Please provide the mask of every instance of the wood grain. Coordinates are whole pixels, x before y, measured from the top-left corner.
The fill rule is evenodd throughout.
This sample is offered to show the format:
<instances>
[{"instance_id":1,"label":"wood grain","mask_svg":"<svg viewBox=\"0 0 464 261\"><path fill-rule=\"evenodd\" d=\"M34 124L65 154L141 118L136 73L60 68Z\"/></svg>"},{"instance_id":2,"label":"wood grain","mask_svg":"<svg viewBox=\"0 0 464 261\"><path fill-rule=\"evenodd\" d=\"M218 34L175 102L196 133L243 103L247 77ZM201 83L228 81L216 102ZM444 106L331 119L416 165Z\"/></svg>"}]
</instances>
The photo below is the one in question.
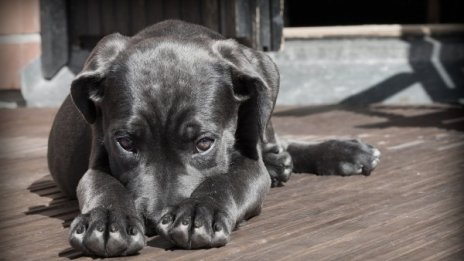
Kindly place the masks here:
<instances>
[{"instance_id":1,"label":"wood grain","mask_svg":"<svg viewBox=\"0 0 464 261\"><path fill-rule=\"evenodd\" d=\"M383 152L380 167L369 177L325 177L308 174L295 174L284 187L272 189L267 197L261 215L250 220L232 235L232 240L226 247L204 250L172 250L169 243L158 237L148 238L148 245L137 256L115 260L359 260L464 260L464 156L464 142L463 109L458 107L434 105L418 107L385 107L377 106L366 108L318 107L277 108L273 119L275 128L283 138L313 141L337 137L351 137L360 138L378 147ZM13 110L0 110L0 166L0 260L42 260L69 259L92 260L69 247L67 240L68 226L78 211L77 202L66 199L51 180L46 164L47 135L56 110L50 109L17 109Z\"/></svg>"}]
</instances>

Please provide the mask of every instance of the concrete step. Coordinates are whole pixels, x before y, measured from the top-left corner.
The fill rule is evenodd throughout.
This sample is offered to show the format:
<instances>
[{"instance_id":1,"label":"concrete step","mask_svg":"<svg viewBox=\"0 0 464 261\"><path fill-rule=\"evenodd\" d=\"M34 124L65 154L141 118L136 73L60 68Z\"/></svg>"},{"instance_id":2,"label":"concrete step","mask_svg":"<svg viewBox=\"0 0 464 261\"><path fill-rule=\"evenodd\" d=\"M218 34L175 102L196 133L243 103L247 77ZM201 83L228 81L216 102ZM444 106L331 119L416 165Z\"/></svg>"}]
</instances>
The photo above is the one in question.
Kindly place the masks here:
<instances>
[{"instance_id":1,"label":"concrete step","mask_svg":"<svg viewBox=\"0 0 464 261\"><path fill-rule=\"evenodd\" d=\"M464 103L464 40L456 37L437 38L427 37L412 37L408 38L365 38L331 39L286 40L284 50L271 54L281 72L281 89L278 100L278 105L310 105L342 103L356 104L375 103L398 104L420 104L436 102Z\"/></svg>"}]
</instances>

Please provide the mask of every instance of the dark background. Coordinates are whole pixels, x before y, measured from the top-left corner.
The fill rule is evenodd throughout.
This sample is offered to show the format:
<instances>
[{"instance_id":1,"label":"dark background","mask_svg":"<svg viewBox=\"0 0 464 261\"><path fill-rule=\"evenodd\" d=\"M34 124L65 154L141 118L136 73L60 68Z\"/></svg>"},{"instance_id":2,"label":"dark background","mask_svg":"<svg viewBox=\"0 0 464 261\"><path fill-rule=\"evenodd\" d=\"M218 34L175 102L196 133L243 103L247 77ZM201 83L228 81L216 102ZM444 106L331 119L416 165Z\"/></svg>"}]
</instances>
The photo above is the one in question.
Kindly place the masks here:
<instances>
[{"instance_id":1,"label":"dark background","mask_svg":"<svg viewBox=\"0 0 464 261\"><path fill-rule=\"evenodd\" d=\"M423 24L432 22L435 23L460 23L464 22L464 0L446 0L442 1L418 0L357 0L353 1L341 0L307 1L285 0L285 27L345 25L378 24ZM435 5L439 2L439 6ZM430 7L434 7L432 11Z\"/></svg>"}]
</instances>

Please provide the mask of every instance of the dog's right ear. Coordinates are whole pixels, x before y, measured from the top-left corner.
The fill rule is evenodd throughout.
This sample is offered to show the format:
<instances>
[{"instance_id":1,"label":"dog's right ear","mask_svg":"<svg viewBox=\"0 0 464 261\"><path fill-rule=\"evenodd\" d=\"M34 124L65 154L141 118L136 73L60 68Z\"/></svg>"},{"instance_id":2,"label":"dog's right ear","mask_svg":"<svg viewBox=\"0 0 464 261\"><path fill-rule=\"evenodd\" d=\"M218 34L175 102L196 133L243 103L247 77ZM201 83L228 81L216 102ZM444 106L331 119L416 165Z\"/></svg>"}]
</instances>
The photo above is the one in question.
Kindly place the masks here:
<instances>
[{"instance_id":1,"label":"dog's right ear","mask_svg":"<svg viewBox=\"0 0 464 261\"><path fill-rule=\"evenodd\" d=\"M95 102L103 98L103 87L101 83L105 78L108 71L112 63L122 50L126 48L129 38L117 33L106 36L101 39L92 51L86 61L83 69L75 78L71 85L71 96L75 105L82 114L89 124L94 124L96 117L96 107Z\"/></svg>"}]
</instances>

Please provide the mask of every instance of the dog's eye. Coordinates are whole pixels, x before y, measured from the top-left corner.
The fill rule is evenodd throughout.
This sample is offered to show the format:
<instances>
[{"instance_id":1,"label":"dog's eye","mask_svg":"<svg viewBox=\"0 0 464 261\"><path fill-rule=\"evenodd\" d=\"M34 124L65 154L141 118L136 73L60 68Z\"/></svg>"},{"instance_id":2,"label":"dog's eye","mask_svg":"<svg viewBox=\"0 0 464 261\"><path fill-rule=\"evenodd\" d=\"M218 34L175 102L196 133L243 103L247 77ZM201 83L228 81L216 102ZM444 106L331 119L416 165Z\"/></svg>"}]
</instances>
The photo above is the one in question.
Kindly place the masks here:
<instances>
[{"instance_id":1,"label":"dog's eye","mask_svg":"<svg viewBox=\"0 0 464 261\"><path fill-rule=\"evenodd\" d=\"M201 153L204 152L208 151L210 149L214 142L214 139L205 137L197 141L196 146L197 151Z\"/></svg>"},{"instance_id":2,"label":"dog's eye","mask_svg":"<svg viewBox=\"0 0 464 261\"><path fill-rule=\"evenodd\" d=\"M127 151L134 152L135 150L134 142L128 137L118 137L116 140L120 146L122 148Z\"/></svg>"}]
</instances>

